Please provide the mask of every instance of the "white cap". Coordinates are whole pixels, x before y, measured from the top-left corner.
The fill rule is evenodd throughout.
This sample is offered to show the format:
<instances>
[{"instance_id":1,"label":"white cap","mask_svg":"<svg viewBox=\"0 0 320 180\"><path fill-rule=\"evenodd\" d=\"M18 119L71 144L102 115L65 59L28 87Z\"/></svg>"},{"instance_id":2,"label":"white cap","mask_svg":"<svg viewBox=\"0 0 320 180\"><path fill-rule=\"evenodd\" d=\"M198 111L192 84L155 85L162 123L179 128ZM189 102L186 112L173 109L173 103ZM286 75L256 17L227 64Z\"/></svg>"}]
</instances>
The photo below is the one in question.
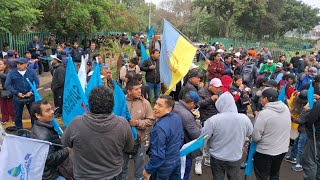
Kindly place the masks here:
<instances>
[{"instance_id":1,"label":"white cap","mask_svg":"<svg viewBox=\"0 0 320 180\"><path fill-rule=\"evenodd\" d=\"M219 48L216 52L221 53L225 51L221 49L220 50Z\"/></svg>"},{"instance_id":2,"label":"white cap","mask_svg":"<svg viewBox=\"0 0 320 180\"><path fill-rule=\"evenodd\" d=\"M189 69L190 70L194 69L200 67L198 66L193 63L192 63Z\"/></svg>"},{"instance_id":3,"label":"white cap","mask_svg":"<svg viewBox=\"0 0 320 180\"><path fill-rule=\"evenodd\" d=\"M140 38L145 38L144 35L140 35Z\"/></svg>"},{"instance_id":4,"label":"white cap","mask_svg":"<svg viewBox=\"0 0 320 180\"><path fill-rule=\"evenodd\" d=\"M240 57L241 53L239 52L237 52L236 51L235 56Z\"/></svg>"}]
</instances>

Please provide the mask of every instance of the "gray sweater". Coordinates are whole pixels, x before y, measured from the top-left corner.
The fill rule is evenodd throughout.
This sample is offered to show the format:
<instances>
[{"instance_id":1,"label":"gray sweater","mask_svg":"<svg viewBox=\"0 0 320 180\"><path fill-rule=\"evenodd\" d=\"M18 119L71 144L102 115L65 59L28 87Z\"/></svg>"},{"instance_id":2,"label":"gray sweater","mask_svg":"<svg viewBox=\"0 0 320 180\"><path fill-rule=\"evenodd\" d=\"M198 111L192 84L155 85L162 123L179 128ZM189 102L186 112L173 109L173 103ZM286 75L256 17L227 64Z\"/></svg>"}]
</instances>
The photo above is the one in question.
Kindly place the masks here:
<instances>
[{"instance_id":1,"label":"gray sweater","mask_svg":"<svg viewBox=\"0 0 320 180\"><path fill-rule=\"evenodd\" d=\"M62 142L64 146L73 148L74 153L73 160L74 175L76 180L107 180L119 175L122 170L123 160L123 152L131 150L133 147L133 137L129 123L122 117L111 114L98 114L86 113L85 115L76 117L70 124L65 131L62 137Z\"/></svg>"},{"instance_id":2,"label":"gray sweater","mask_svg":"<svg viewBox=\"0 0 320 180\"><path fill-rule=\"evenodd\" d=\"M237 108L232 95L228 92L226 92L220 96L216 102L216 107L219 112L218 114L213 116L206 121L202 130L202 133L208 135L209 140L208 141L210 147L209 151L211 156L219 160L232 162L240 160L243 154L242 149L245 141L245 137L250 136L253 130L253 126L249 118L245 114L241 114L237 112Z\"/></svg>"},{"instance_id":3,"label":"gray sweater","mask_svg":"<svg viewBox=\"0 0 320 180\"><path fill-rule=\"evenodd\" d=\"M259 113L256 119L252 136L253 141L257 142L257 147L256 151L260 153L275 156L283 153L288 152L290 138L291 124L291 117L290 112L288 108L284 103L280 101L272 102L267 103L263 110Z\"/></svg>"}]
</instances>

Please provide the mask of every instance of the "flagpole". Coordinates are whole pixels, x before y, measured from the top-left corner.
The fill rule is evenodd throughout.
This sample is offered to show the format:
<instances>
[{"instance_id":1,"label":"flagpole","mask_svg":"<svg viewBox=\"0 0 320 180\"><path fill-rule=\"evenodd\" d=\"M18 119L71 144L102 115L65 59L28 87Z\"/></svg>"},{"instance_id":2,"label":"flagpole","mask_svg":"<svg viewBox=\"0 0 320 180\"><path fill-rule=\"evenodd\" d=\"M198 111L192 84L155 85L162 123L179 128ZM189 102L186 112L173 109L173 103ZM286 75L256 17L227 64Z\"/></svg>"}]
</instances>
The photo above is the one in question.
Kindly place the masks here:
<instances>
[{"instance_id":1,"label":"flagpole","mask_svg":"<svg viewBox=\"0 0 320 180\"><path fill-rule=\"evenodd\" d=\"M151 24L151 11L152 7L151 9L152 5L152 0L150 0L149 9L149 23L148 27L150 30Z\"/></svg>"}]
</instances>

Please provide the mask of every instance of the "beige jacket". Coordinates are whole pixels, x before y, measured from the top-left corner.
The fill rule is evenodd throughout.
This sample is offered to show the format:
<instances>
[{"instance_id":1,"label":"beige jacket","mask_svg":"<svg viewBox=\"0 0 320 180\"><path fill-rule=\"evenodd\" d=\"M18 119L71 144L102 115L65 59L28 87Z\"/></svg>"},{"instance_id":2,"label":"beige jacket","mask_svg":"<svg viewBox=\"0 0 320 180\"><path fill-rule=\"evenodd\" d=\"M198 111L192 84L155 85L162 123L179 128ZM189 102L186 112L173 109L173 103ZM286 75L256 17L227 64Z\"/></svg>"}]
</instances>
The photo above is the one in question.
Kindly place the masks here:
<instances>
[{"instance_id":1,"label":"beige jacket","mask_svg":"<svg viewBox=\"0 0 320 180\"><path fill-rule=\"evenodd\" d=\"M146 131L147 127L151 127L153 124L155 120L152 107L148 101L142 97L138 99L131 99L128 97L126 97L126 102L131 116L133 120L138 120L138 126L136 126L136 127L138 131L138 135L140 142L145 142L145 140L144 138L146 134Z\"/></svg>"}]
</instances>

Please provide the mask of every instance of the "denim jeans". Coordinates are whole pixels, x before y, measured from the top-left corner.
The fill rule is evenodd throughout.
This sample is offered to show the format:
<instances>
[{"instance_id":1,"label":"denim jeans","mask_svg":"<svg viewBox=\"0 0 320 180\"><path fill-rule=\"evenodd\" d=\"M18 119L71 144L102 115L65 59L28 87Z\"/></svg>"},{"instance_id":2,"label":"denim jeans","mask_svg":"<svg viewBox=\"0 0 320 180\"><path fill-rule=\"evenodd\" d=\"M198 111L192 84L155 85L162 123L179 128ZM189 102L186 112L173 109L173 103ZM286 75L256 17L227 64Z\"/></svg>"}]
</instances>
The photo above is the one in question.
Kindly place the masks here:
<instances>
[{"instance_id":1,"label":"denim jeans","mask_svg":"<svg viewBox=\"0 0 320 180\"><path fill-rule=\"evenodd\" d=\"M218 180L224 180L225 178L225 173L227 176L228 180L239 180L240 178L240 168L241 160L235 161L236 162L225 161L219 160L211 156L210 161L211 168L213 177L213 179Z\"/></svg>"},{"instance_id":2,"label":"denim jeans","mask_svg":"<svg viewBox=\"0 0 320 180\"><path fill-rule=\"evenodd\" d=\"M181 163L180 158L178 161L172 162L168 162L160 167L156 172L151 175L150 180L181 180Z\"/></svg>"},{"instance_id":3,"label":"denim jeans","mask_svg":"<svg viewBox=\"0 0 320 180\"><path fill-rule=\"evenodd\" d=\"M282 161L286 153L283 153L279 155L273 156L256 152L254 156L254 169L256 177L257 180L278 180L280 179L279 174Z\"/></svg>"},{"instance_id":4,"label":"denim jeans","mask_svg":"<svg viewBox=\"0 0 320 180\"><path fill-rule=\"evenodd\" d=\"M320 178L320 140L316 141L316 145L317 157L315 157L315 151L314 140L312 139L307 139L307 142L306 142L303 154L302 164L304 171L304 180L319 180Z\"/></svg>"},{"instance_id":5,"label":"denim jeans","mask_svg":"<svg viewBox=\"0 0 320 180\"><path fill-rule=\"evenodd\" d=\"M134 160L134 164L135 168L134 175L135 180L139 180L143 179L144 160L145 158L145 147L144 149L145 144L143 143L142 142L139 146L138 151L137 149L137 154L132 156L133 160ZM124 180L128 179L128 171L129 155L125 153L124 153L123 157L124 161L122 168L122 171L118 177L118 180Z\"/></svg>"},{"instance_id":6,"label":"denim jeans","mask_svg":"<svg viewBox=\"0 0 320 180\"><path fill-rule=\"evenodd\" d=\"M149 93L149 102L151 99L152 93L154 93L154 100L155 102L158 98L160 94L161 88L161 83L156 84L150 83L147 82L147 86L148 85L150 90Z\"/></svg>"},{"instance_id":7,"label":"denim jeans","mask_svg":"<svg viewBox=\"0 0 320 180\"><path fill-rule=\"evenodd\" d=\"M305 143L307 139L307 135L304 131L303 133L300 133L298 137L295 140L293 147L291 151L291 157L296 158L297 158L297 162L300 163L301 163L301 161L302 157L305 144Z\"/></svg>"},{"instance_id":8,"label":"denim jeans","mask_svg":"<svg viewBox=\"0 0 320 180\"><path fill-rule=\"evenodd\" d=\"M186 166L184 175L183 180L189 180L190 176L190 174L192 166L192 158L188 157L186 159Z\"/></svg>"},{"instance_id":9,"label":"denim jeans","mask_svg":"<svg viewBox=\"0 0 320 180\"><path fill-rule=\"evenodd\" d=\"M18 97L14 96L13 99L13 103L15 111L15 125L17 128L18 129L23 129L22 119L22 115L24 107L26 104L29 113L30 115L31 117L31 108L33 100L34 102L34 97L32 101L32 102L26 103L22 103L24 102L19 101ZM34 122L34 118L32 117L31 118L31 122L33 127Z\"/></svg>"}]
</instances>

